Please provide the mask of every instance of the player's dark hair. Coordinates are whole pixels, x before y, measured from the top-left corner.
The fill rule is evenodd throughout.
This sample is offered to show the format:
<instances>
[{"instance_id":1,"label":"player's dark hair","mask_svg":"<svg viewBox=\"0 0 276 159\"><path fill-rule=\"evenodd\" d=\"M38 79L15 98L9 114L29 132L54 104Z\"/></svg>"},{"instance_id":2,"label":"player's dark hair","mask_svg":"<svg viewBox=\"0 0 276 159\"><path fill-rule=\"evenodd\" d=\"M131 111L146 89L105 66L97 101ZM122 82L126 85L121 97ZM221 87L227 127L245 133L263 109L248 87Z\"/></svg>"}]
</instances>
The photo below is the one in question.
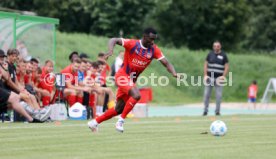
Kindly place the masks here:
<instances>
[{"instance_id":1,"label":"player's dark hair","mask_svg":"<svg viewBox=\"0 0 276 159\"><path fill-rule=\"evenodd\" d=\"M69 60L72 61L72 58L74 54L79 56L78 52L77 51L73 51L69 56Z\"/></svg>"},{"instance_id":2,"label":"player's dark hair","mask_svg":"<svg viewBox=\"0 0 276 159\"><path fill-rule=\"evenodd\" d=\"M79 58L84 59L85 58L89 58L89 56L85 53L81 53L79 56Z\"/></svg>"},{"instance_id":3,"label":"player's dark hair","mask_svg":"<svg viewBox=\"0 0 276 159\"><path fill-rule=\"evenodd\" d=\"M151 34L149 33L156 34L157 34L157 32L154 28L150 27L149 27L145 29L143 33L147 35Z\"/></svg>"},{"instance_id":4,"label":"player's dark hair","mask_svg":"<svg viewBox=\"0 0 276 159\"><path fill-rule=\"evenodd\" d=\"M98 53L98 57L104 57L105 54L103 52L99 52L101 53Z\"/></svg>"},{"instance_id":5,"label":"player's dark hair","mask_svg":"<svg viewBox=\"0 0 276 159\"><path fill-rule=\"evenodd\" d=\"M37 63L38 64L39 63L38 59L34 58L31 58L30 62L33 63Z\"/></svg>"},{"instance_id":6,"label":"player's dark hair","mask_svg":"<svg viewBox=\"0 0 276 159\"><path fill-rule=\"evenodd\" d=\"M104 62L100 60L99 60L96 62L100 65L105 65L105 62Z\"/></svg>"},{"instance_id":7,"label":"player's dark hair","mask_svg":"<svg viewBox=\"0 0 276 159\"><path fill-rule=\"evenodd\" d=\"M19 55L19 51L16 49L8 49L7 54L9 56L15 54Z\"/></svg>"},{"instance_id":8,"label":"player's dark hair","mask_svg":"<svg viewBox=\"0 0 276 159\"><path fill-rule=\"evenodd\" d=\"M96 69L100 68L99 67L99 66L98 62L91 62L91 66Z\"/></svg>"}]
</instances>

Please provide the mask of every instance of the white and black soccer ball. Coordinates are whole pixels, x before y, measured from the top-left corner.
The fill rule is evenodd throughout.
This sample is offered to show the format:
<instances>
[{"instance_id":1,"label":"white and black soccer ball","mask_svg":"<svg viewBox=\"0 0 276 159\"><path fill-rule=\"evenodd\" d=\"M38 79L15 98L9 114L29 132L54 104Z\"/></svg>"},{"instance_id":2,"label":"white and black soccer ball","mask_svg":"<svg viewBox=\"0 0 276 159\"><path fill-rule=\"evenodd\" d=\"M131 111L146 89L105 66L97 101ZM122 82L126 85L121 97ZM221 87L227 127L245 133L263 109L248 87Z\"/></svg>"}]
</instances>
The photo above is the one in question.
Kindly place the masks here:
<instances>
[{"instance_id":1,"label":"white and black soccer ball","mask_svg":"<svg viewBox=\"0 0 276 159\"><path fill-rule=\"evenodd\" d=\"M212 123L210 126L210 131L212 135L217 136L223 136L225 135L227 131L227 127L225 123L224 122L220 120L217 120L213 122Z\"/></svg>"}]
</instances>

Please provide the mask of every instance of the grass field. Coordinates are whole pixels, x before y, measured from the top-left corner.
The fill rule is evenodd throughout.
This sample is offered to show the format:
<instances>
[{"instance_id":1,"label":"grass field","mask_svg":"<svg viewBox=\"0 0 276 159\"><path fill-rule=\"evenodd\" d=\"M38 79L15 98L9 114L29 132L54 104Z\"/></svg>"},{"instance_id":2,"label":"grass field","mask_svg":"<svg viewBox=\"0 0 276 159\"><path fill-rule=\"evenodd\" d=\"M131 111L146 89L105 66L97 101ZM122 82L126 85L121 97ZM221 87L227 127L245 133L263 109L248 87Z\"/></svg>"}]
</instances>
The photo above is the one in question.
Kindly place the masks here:
<instances>
[{"instance_id":1,"label":"grass field","mask_svg":"<svg viewBox=\"0 0 276 159\"><path fill-rule=\"evenodd\" d=\"M162 50L167 58L176 68L177 72L186 73L188 76L187 80L190 86L183 86L185 85L177 86L176 79L172 78L165 68L158 62L154 61L142 75L148 77L152 73L159 77L162 76L169 76L170 82L168 86L152 87L154 95L152 103L159 105L176 105L185 103L185 104L189 103L202 102L204 86L191 86L191 77L193 76L196 78L203 75L203 67L204 61L209 51L209 50L201 50L195 51L184 48L165 48L160 45ZM235 54L238 52L230 52L226 51L228 54L230 65L230 70L233 74L233 86L228 86L224 88L223 101L228 102L247 102L247 89L253 79L258 80L259 92L258 96L261 98L268 82L269 78L276 77L276 71L275 55L269 55L243 52L239 54ZM107 47L108 37L99 37L91 35L75 33L63 33L57 32L57 42L56 69L57 71L69 64L68 55L74 50L81 52L85 52L89 54L92 60L96 60L99 52L103 51L103 52L107 51ZM119 50L123 50L124 47L116 46L114 52L114 56L111 57L108 62L111 65ZM211 50L211 41L210 43L210 48ZM273 99L276 99L275 95Z\"/></svg>"},{"instance_id":2,"label":"grass field","mask_svg":"<svg viewBox=\"0 0 276 159\"><path fill-rule=\"evenodd\" d=\"M5 159L92 159L179 159L189 158L212 159L218 158L229 159L235 158L242 159L246 158L251 159L256 159L265 158L263 159L275 158L276 154L276 129L275 125L276 117L273 115L241 115L239 116L225 116L217 118L225 121L228 127L228 133L223 137L214 137L209 134L202 134L200 133L208 131L210 124L216 117L171 117L135 119L128 119L125 126L125 131L122 135L114 130L114 125L115 119L106 122L101 125L100 130L97 134L92 134L86 126L86 121L66 121L59 123L34 124L14 123L0 123L0 158Z\"/></svg>"}]
</instances>

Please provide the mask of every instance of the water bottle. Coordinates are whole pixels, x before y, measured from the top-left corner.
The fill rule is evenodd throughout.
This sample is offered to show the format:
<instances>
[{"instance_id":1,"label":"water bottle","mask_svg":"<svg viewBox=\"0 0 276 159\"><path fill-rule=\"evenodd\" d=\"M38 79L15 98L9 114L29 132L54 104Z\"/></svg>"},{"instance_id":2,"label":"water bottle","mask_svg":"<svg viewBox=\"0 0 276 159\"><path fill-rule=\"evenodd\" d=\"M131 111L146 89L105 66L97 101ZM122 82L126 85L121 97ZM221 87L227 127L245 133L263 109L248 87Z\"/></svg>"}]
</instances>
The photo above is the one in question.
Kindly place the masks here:
<instances>
[{"instance_id":1,"label":"water bottle","mask_svg":"<svg viewBox=\"0 0 276 159\"><path fill-rule=\"evenodd\" d=\"M12 110L10 114L10 121L13 122L14 122L14 111Z\"/></svg>"}]
</instances>

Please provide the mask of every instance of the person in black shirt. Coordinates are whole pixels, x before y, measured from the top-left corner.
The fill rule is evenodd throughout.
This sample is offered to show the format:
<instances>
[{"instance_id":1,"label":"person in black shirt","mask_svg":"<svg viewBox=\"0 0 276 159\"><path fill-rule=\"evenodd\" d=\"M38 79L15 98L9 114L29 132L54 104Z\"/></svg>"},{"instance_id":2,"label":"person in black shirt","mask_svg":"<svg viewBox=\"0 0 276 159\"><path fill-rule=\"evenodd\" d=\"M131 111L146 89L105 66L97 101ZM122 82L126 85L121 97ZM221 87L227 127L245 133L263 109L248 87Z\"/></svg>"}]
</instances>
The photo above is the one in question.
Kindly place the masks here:
<instances>
[{"instance_id":1,"label":"person in black shirt","mask_svg":"<svg viewBox=\"0 0 276 159\"><path fill-rule=\"evenodd\" d=\"M15 92L11 90L7 90L5 86L4 88L4 84L5 84L13 88L14 88L15 91L20 92L20 91L13 82L10 76L8 71L7 71L5 66L4 59L6 56L2 50L0 50L0 103L2 103L0 106L1 110L3 108L7 108L9 103L10 107L18 113L25 117L26 118L28 122L42 122L46 120L50 115L50 113L51 109L37 110L34 109L27 104L20 103L20 95L19 95ZM3 103L6 103L6 104L3 105Z\"/></svg>"},{"instance_id":2,"label":"person in black shirt","mask_svg":"<svg viewBox=\"0 0 276 159\"><path fill-rule=\"evenodd\" d=\"M228 58L226 54L221 50L221 44L218 40L213 43L213 50L207 55L206 60L204 64L204 79L205 83L204 100L204 109L203 116L206 116L208 113L209 101L213 87L215 87L216 93L216 106L215 113L216 115L220 115L220 107L223 87L221 82L226 80L225 78L227 74L229 69Z\"/></svg>"}]
</instances>

